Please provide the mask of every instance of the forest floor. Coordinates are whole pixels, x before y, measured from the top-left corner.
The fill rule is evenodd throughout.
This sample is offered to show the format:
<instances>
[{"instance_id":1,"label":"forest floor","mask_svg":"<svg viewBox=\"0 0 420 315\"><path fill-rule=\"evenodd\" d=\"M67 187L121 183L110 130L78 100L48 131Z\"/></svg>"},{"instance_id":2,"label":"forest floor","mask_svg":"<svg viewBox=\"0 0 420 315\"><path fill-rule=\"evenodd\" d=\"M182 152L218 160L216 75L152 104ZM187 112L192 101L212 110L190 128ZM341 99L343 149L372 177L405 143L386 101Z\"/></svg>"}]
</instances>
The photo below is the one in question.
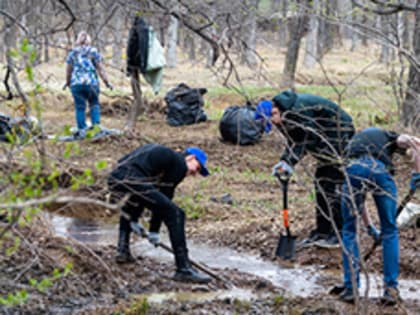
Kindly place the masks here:
<instances>
[{"instance_id":1,"label":"forest floor","mask_svg":"<svg viewBox=\"0 0 420 315\"><path fill-rule=\"evenodd\" d=\"M277 287L262 277L242 272L234 268L216 269L216 273L225 278L236 288L252 291L256 296L249 300L228 297L221 299L199 299L199 294L226 290L226 284L215 280L209 286L184 284L170 280L174 270L173 263L154 259L140 254L135 264L121 266L113 262L117 244L87 244L57 235L49 223L40 216L25 227L13 227L11 234L22 239L15 252L0 257L0 296L23 289L30 293L28 301L17 306L0 306L0 312L7 314L262 314L345 314L357 313L361 310L340 302L326 291L309 297L292 296L285 289ZM97 180L94 187L65 192L84 196L105 198L105 177L120 157L146 142L158 142L179 151L190 146L199 146L207 152L210 176L206 178L187 178L179 186L174 200L187 212L186 226L188 240L216 247L226 247L241 253L251 254L284 268L285 263L273 256L282 227L280 211L282 198L280 184L269 174L283 148L283 139L277 131L267 134L257 145L240 147L221 142L218 127L221 110L228 105L236 104L241 100L235 94L211 91L208 95L209 103L205 106L211 120L199 124L180 127L171 127L165 123L165 106L162 97L149 97L149 111L140 117L134 134L127 136L111 136L95 141L87 140L71 143L45 141L46 150L69 170L94 169L96 161L107 161L107 168L94 172ZM292 232L300 238L307 236L315 222L312 174L315 164L311 157L306 157L299 164L289 187L289 205ZM341 251L312 247L299 251L295 261L286 268L313 266L320 272L330 272L321 280L326 287L341 283ZM71 125L74 115L72 101L67 93L47 90L42 96L45 131L50 134L61 132L65 122ZM418 230L401 230L401 253L400 278L420 281L419 243ZM108 93L101 96L102 108L102 124L109 128L124 128L131 97ZM49 210L61 215L110 222L117 227L118 216L99 207L52 205ZM420 314L420 299L409 299L394 307L383 307L373 298L362 303L369 314ZM397 171L396 181L400 192L400 200L407 190L410 173L409 161L399 157L396 163ZM155 303L149 298L152 293L189 292L186 298L165 300ZM367 272L381 274L381 251L377 250L367 265ZM374 203L369 197L367 206L378 226ZM362 235L362 251L366 251L371 244L368 236ZM367 126L371 117L364 113L357 127ZM31 279L49 279L50 284L36 286ZM4 249L13 246L13 238L6 238L1 245ZM70 262L72 267L69 272L55 274L54 269L62 271ZM386 119L395 109L388 109L380 119ZM269 97L273 90L269 89L259 95ZM60 159L70 148L71 158ZM232 202L223 202L223 196L228 195ZM7 144L1 144L2 149L7 150ZM32 144L27 147L34 150L36 145ZM411 289L419 291L420 286ZM413 201L420 203L419 197Z\"/></svg>"}]
</instances>

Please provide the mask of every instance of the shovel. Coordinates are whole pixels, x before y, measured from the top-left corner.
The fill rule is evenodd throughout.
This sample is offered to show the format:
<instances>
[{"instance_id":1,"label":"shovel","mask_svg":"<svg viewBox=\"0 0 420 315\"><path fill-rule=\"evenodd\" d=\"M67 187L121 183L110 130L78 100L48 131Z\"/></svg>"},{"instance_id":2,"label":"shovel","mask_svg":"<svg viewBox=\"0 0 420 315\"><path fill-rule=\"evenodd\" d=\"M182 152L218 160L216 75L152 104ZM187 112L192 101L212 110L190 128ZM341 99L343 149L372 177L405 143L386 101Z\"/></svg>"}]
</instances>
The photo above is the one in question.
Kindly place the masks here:
<instances>
[{"instance_id":1,"label":"shovel","mask_svg":"<svg viewBox=\"0 0 420 315\"><path fill-rule=\"evenodd\" d=\"M286 235L280 234L280 238L278 244L275 254L279 257L283 258L285 260L289 260L294 258L295 254L296 240L296 236L292 236L290 230L288 216L288 179L283 179L279 173L276 173L276 177L278 178L282 185L283 193L283 219L284 225L286 229Z\"/></svg>"}]
</instances>

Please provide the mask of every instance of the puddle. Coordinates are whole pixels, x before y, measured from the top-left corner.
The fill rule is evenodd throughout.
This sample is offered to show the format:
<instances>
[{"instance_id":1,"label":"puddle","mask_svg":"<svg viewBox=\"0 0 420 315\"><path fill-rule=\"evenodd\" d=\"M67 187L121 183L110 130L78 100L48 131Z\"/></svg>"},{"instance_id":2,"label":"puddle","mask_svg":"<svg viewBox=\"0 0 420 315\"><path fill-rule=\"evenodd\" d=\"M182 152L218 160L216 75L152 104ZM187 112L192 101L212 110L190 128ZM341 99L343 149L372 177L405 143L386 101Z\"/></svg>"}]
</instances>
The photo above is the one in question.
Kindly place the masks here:
<instances>
[{"instance_id":1,"label":"puddle","mask_svg":"<svg viewBox=\"0 0 420 315\"><path fill-rule=\"evenodd\" d=\"M266 297L266 294L265 296L253 293L252 290L242 289L238 288L234 288L229 290L221 290L213 292L168 292L138 295L135 297L139 299L146 298L149 303L161 304L168 301L183 302L190 301L201 302L205 302L217 300L235 299L243 301L250 301L257 298Z\"/></svg>"},{"instance_id":2,"label":"puddle","mask_svg":"<svg viewBox=\"0 0 420 315\"><path fill-rule=\"evenodd\" d=\"M328 274L327 272L318 270L316 266L288 268L283 268L277 264L263 260L256 256L237 252L231 249L222 247L213 247L188 241L188 245L190 257L196 261L203 263L210 268L231 269L261 277L271 282L274 286L284 289L286 293L294 296L305 297L327 292L328 288L317 283L319 278ZM118 225L100 224L91 221L55 216L51 216L52 225L56 233L65 237L71 237L82 242L106 245L117 243ZM160 248L156 248L145 241L137 238L131 247L134 255L145 256L163 261L173 261L173 255ZM399 279L399 286L400 293L403 299L409 299L420 301L420 280L409 280ZM193 297L208 299L223 298L223 294L231 294L231 298L245 299L253 293L246 290L234 289L238 292L228 291L205 293L198 293ZM370 284L369 297L377 297L382 295L382 275L369 274ZM168 295L173 299L181 299L185 296L180 293L163 293L150 296L147 299L168 299ZM366 280L362 277L360 292L363 296L366 285ZM168 240L163 236L163 242L169 244ZM186 293L187 297L192 295L197 293Z\"/></svg>"}]
</instances>

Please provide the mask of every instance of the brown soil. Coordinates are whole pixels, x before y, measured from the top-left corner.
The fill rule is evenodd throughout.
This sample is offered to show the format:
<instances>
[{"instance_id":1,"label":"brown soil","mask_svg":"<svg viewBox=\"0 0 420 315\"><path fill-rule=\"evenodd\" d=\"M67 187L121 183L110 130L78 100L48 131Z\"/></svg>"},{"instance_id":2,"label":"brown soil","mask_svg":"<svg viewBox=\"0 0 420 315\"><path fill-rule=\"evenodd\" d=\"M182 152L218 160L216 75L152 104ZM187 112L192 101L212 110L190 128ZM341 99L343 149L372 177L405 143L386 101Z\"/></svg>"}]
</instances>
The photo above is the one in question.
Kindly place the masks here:
<instances>
[{"instance_id":1,"label":"brown soil","mask_svg":"<svg viewBox=\"0 0 420 315\"><path fill-rule=\"evenodd\" d=\"M223 283L215 282L208 286L194 286L171 281L174 265L139 256L135 265L118 265L114 263L115 246L85 245L55 236L39 217L26 227L13 228L0 245L0 298L24 288L30 295L27 303L9 308L0 306L0 314L269 314L349 314L362 312L352 306L343 304L327 293L309 298L284 298L284 293L258 278L232 270L215 270L238 288L246 288L270 296L246 302L228 298L220 301L202 302L191 300L187 302L171 301L158 305L146 303L137 295L164 292L214 291L226 288ZM255 146L240 147L223 143L219 140L218 121L213 121L177 128L168 126L165 121L165 105L162 97L148 97L149 110L139 119L135 132L129 136L109 137L94 141L87 140L73 143L71 159L62 157L71 144L46 140L46 150L59 166L62 173L60 180L63 195L109 200L106 188L106 175L122 155L147 142L158 142L179 150L191 145L200 146L208 153L211 176L204 178L187 178L178 188L175 200L187 213L187 233L189 239L224 246L258 255L264 259L274 260L273 253L282 230L280 186L270 174L283 148L281 134L273 132ZM355 118L358 127L363 127L371 117L365 106L376 109L385 107L383 119L396 112L388 93L384 93L389 76L384 66L376 64L359 77L360 71L377 59L377 53L370 47L363 51L334 50L324 58L323 65L330 79L318 68L310 70L299 65L296 81L298 85L326 86L332 83L342 85L352 81L343 97L346 101L355 98L357 109L347 108ZM49 85L39 99L42 106L45 131L49 134L62 132L64 125L74 125L73 102L68 91L61 91L65 72L59 56L56 61L36 68L36 79ZM292 233L301 238L305 237L314 225L314 208L312 179L314 160L308 156L298 165L290 187L289 204ZM267 47L258 52L264 57L264 81L254 69L238 66L244 85L256 87L277 86L281 81L285 50L271 47ZM165 70L164 91L183 81L195 87L219 87L223 77L217 81L211 71L203 66L180 59L178 68ZM341 251L310 248L298 252L295 263L305 265L315 265L322 269L332 271L332 275L322 280L328 286L341 282ZM420 279L419 229L401 230L401 278ZM102 111L102 124L107 127L123 129L132 101L132 96L118 96L105 90L101 95ZM117 222L117 214L91 204L67 204L52 203L46 210L80 218L93 218ZM383 307L371 300L364 303L368 314L420 314L420 305L409 301L395 307ZM70 190L70 175L81 174L85 168L93 168L97 160L108 161L108 168L93 173L95 181L93 186ZM244 104L240 95L233 93L206 97L211 114L233 104ZM69 274L53 280L52 286L43 292L28 283L32 277L40 281L51 276L55 268L61 271L70 262L74 265ZM407 190L410 171L407 161L399 160L396 178L401 198ZM130 86L124 74L110 69L111 82L122 94L131 95ZM368 272L381 272L381 251L377 250L367 265ZM16 235L22 239L15 253L10 254L5 250L13 245ZM362 235L362 251L367 250L372 242L368 236ZM12 103L5 103L4 111L17 114ZM377 224L373 201L368 199L368 207ZM233 204L220 202L224 194L230 194ZM143 85L144 95L151 95L150 88ZM1 149L7 153L11 146L0 144ZM329 91L327 96L337 101L337 95ZM273 97L266 92L257 96ZM40 146L30 145L24 148L33 149Z\"/></svg>"},{"instance_id":2,"label":"brown soil","mask_svg":"<svg viewBox=\"0 0 420 315\"><path fill-rule=\"evenodd\" d=\"M193 145L199 145L208 153L211 175L207 178L187 178L178 188L175 200L188 213L187 234L190 239L230 247L236 250L254 253L268 260L273 260L273 253L282 229L280 212L281 204L281 190L279 184L270 175L272 165L276 163L283 146L280 134L273 132L256 145L241 147L223 143L219 140L218 121L209 121L195 125L173 128L165 123L163 100L150 102L152 108L138 122L136 131L130 137L114 136L95 141L86 140L75 144L81 148L71 158L61 162L63 170L82 170L87 167L94 167L95 161L102 160L109 162L106 170L95 172L96 182L94 187L76 191L66 190L63 194L74 194L106 200L105 176L120 157L142 144L152 141L167 145L177 150ZM0 259L1 279L0 297L25 287L31 295L27 303L17 307L0 309L7 313L63 313L108 314L112 312L141 313L133 306L137 303L127 297L133 294L173 291L215 290L223 289L223 284L217 282L207 286L193 286L172 281L173 266L146 258L140 258L135 265L123 266L115 264L113 258L115 247L89 246L54 237L40 222L36 221L28 228L14 228L10 235L23 237L19 249L10 256L2 255ZM271 294L271 298L254 300L248 303L230 299L211 302L171 302L160 305L148 305L150 314L299 314L337 314L358 312L350 306L344 305L326 294L319 297L287 299L280 298L283 294L264 281L232 270L216 270L237 286ZM306 236L314 224L314 204L312 196L311 171L314 166L313 158L307 157L299 165L290 187L290 216L292 233L300 238ZM340 281L341 251L310 248L298 252L296 262L303 265L317 265L324 269L334 271L338 275L324 280L332 285ZM401 234L401 278L419 279L419 243L415 230L403 230ZM69 97L53 97L46 99L55 110L46 112L44 125L48 133L58 132L62 126L54 123L60 121L73 121L73 111ZM103 125L110 128L123 128L130 102L129 98L115 99L104 99ZM116 221L115 215L99 207L79 207L67 208L55 203L48 210L81 217L100 218L109 216ZM74 265L69 275L53 281L53 285L44 293L28 285L30 278L41 279L50 275L55 268L62 269L68 261ZM367 304L371 313L393 314L409 312L420 313L420 307L412 303L407 303L394 308L383 308L370 300ZM401 197L406 192L410 170L406 160L398 161L397 181ZM62 157L68 143L46 141L46 147L51 156ZM369 272L381 272L381 257L379 249L367 265ZM230 205L220 201L223 194L230 194L233 201ZM362 247L365 251L370 245L370 238L362 235ZM369 199L368 207L376 220L373 202ZM11 239L0 245L5 249L13 243Z\"/></svg>"}]
</instances>

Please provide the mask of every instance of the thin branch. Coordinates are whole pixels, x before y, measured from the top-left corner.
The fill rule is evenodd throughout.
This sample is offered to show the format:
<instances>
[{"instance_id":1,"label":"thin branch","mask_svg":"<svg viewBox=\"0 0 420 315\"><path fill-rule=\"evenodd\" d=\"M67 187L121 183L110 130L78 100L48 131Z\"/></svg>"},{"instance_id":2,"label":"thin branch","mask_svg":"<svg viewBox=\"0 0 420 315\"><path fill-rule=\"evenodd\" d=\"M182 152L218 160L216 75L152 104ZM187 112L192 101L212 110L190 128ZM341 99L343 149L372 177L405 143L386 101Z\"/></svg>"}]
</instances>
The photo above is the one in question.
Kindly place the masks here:
<instances>
[{"instance_id":1,"label":"thin branch","mask_svg":"<svg viewBox=\"0 0 420 315\"><path fill-rule=\"evenodd\" d=\"M383 6L390 9L386 10L377 8L372 8L360 3L356 0L352 0L352 3L356 6L362 9L363 11L371 13L375 13L381 15L389 15L397 13L406 10L415 12L415 8L401 3L397 4L393 4L388 2L384 3L380 1L374 0L369 0L374 3L375 3L377 7L379 6Z\"/></svg>"},{"instance_id":2,"label":"thin branch","mask_svg":"<svg viewBox=\"0 0 420 315\"><path fill-rule=\"evenodd\" d=\"M399 11L403 10L416 11L416 10L415 6L411 6L407 4L401 2L397 3L392 3L392 2L388 0L389 1L384 2L380 0L369 0L372 2L378 5L388 8L393 8L401 10Z\"/></svg>"},{"instance_id":3,"label":"thin branch","mask_svg":"<svg viewBox=\"0 0 420 315\"><path fill-rule=\"evenodd\" d=\"M61 0L57 0L59 3L63 5L66 10L70 15L71 16L71 20L67 26L62 29L57 29L50 33L52 34L61 31L68 31L73 24L76 20L76 18L71 9L66 2L67 1Z\"/></svg>"},{"instance_id":4,"label":"thin branch","mask_svg":"<svg viewBox=\"0 0 420 315\"><path fill-rule=\"evenodd\" d=\"M30 33L29 32L27 28L22 24L18 21L18 19L7 12L3 10L0 9L0 14L2 14L8 18L13 21L13 24L17 24L25 33L26 34Z\"/></svg>"},{"instance_id":5,"label":"thin branch","mask_svg":"<svg viewBox=\"0 0 420 315\"><path fill-rule=\"evenodd\" d=\"M129 197L127 194L121 201L116 204L110 204L110 203L86 197L63 196L59 196L57 193L52 195L38 199L34 199L26 201L7 204L0 204L0 208L5 209L24 209L29 207L33 207L54 202L59 203L82 203L86 204L87 203L96 205L101 206L107 208L111 210L119 210L124 203L126 202Z\"/></svg>"}]
</instances>

